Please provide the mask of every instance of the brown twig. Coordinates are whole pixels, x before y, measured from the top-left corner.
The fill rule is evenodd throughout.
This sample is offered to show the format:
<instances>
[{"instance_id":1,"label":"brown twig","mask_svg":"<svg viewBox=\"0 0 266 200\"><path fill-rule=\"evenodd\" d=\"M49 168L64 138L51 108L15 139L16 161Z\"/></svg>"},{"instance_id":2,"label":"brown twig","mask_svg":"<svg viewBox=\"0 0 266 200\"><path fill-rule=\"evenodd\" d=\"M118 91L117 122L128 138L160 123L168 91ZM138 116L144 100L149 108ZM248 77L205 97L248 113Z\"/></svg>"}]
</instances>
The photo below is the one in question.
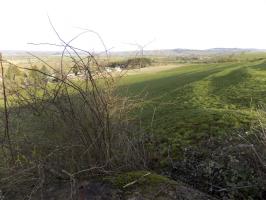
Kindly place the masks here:
<instances>
[{"instance_id":1,"label":"brown twig","mask_svg":"<svg viewBox=\"0 0 266 200\"><path fill-rule=\"evenodd\" d=\"M9 126L9 115L7 103L7 98L5 82L4 70L3 63L2 55L0 52L0 60L1 70L2 82L2 86L4 101L4 106L5 122L5 137L7 140L12 160L14 163L14 154L10 137Z\"/></svg>"}]
</instances>

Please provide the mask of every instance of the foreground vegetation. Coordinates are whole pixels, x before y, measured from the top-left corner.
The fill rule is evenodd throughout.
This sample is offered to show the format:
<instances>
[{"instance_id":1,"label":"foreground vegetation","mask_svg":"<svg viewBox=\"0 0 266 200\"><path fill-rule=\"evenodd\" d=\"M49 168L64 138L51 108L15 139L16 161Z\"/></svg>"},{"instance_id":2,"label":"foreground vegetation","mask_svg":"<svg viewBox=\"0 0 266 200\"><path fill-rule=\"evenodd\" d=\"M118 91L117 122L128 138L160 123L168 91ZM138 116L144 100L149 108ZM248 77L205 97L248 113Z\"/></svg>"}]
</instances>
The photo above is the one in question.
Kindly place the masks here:
<instances>
[{"instance_id":1,"label":"foreground vegetation","mask_svg":"<svg viewBox=\"0 0 266 200\"><path fill-rule=\"evenodd\" d=\"M111 181L113 173L138 169L155 170L177 180L181 180L205 192L217 197L233 199L264 198L265 192L265 117L266 63L262 55L240 55L221 60L213 59L198 63L193 61L185 66L165 71L117 77L103 72L99 81L93 78L88 70L88 65L80 63L77 57L73 57L74 65L84 72L86 78L78 80L69 79L65 76L56 76L56 82L49 82L46 75L50 69L42 68L45 74L40 74L38 66L29 71L24 71L18 76L24 79L14 78L13 74L20 74L15 70L7 71L6 76L9 86L9 123L13 158L8 157L10 147L3 133L1 160L0 185L7 195L13 194L27 195L40 192L44 185L53 182L53 178L70 181L72 190L78 180L98 175L107 175ZM118 176L124 186L134 179L127 180L126 176ZM151 59L155 62L162 64L166 58L158 58ZM17 90L17 80L24 86ZM0 129L5 130L5 120ZM179 62L171 60L171 64L178 64ZM113 63L127 63L123 61ZM67 71L72 69L68 66Z\"/></svg>"}]
</instances>

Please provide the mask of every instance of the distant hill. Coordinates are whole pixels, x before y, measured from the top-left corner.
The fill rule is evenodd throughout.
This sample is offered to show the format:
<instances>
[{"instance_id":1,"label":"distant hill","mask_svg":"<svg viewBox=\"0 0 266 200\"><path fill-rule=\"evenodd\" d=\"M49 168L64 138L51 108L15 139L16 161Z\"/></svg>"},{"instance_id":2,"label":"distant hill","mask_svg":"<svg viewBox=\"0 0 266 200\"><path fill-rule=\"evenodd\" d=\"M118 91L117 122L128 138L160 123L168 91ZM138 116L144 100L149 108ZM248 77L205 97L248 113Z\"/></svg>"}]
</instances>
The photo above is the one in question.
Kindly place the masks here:
<instances>
[{"instance_id":1,"label":"distant hill","mask_svg":"<svg viewBox=\"0 0 266 200\"><path fill-rule=\"evenodd\" d=\"M143 53L144 55L149 56L191 56L196 55L194 56L205 55L225 54L239 53L246 52L266 52L266 49L256 49L248 48L244 49L238 48L215 48L203 50L185 49L178 48L176 49L170 49L150 50L145 50ZM123 51L119 52L111 52L111 55L122 56L130 56L139 55L140 53L140 51Z\"/></svg>"},{"instance_id":2,"label":"distant hill","mask_svg":"<svg viewBox=\"0 0 266 200\"><path fill-rule=\"evenodd\" d=\"M143 54L147 56L191 56L196 55L194 56L205 55L227 54L246 52L266 52L266 49L242 48L214 48L203 50L185 49L179 48L175 48L177 49L167 49L149 50L145 50L144 49ZM25 56L29 55L27 51L19 50L5 50L1 51L0 49L0 52L7 56ZM112 52L112 51L108 53L112 56L132 56L139 55L142 53L139 51L124 51ZM48 55L54 56L61 55L61 52L57 51L29 51L30 52L36 55L41 56L50 56Z\"/></svg>"},{"instance_id":3,"label":"distant hill","mask_svg":"<svg viewBox=\"0 0 266 200\"><path fill-rule=\"evenodd\" d=\"M28 51L29 52L35 55L40 56L48 56L61 55L61 52L53 51L32 51L16 50L0 50L1 53L5 56L29 56L29 55Z\"/></svg>"}]
</instances>

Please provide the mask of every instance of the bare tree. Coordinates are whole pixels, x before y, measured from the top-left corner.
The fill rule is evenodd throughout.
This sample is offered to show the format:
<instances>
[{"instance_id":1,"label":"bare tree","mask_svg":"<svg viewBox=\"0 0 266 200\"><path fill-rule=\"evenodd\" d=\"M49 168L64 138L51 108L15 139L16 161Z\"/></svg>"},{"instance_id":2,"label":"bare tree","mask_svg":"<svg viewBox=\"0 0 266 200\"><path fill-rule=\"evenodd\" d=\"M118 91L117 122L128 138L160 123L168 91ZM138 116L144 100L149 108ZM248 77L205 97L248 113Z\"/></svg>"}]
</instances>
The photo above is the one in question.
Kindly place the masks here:
<instances>
[{"instance_id":1,"label":"bare tree","mask_svg":"<svg viewBox=\"0 0 266 200\"><path fill-rule=\"evenodd\" d=\"M5 78L4 69L3 64L2 55L0 52L0 59L1 71L2 89L3 93L4 107L4 117L5 115L4 122L4 130L5 134L4 137L4 141L7 140L9 150L11 155L12 161L14 161L14 154L11 142L9 128L9 118L8 107L8 103L6 91Z\"/></svg>"}]
</instances>

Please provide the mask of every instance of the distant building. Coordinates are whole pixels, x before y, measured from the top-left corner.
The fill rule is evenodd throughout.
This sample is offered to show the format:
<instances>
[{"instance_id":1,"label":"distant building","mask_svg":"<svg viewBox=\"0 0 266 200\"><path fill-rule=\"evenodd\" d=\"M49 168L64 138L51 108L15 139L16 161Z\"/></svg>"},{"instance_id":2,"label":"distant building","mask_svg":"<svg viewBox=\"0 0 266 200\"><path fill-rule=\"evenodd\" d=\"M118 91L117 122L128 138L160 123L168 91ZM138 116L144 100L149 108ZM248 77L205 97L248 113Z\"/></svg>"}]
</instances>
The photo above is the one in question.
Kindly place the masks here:
<instances>
[{"instance_id":1,"label":"distant building","mask_svg":"<svg viewBox=\"0 0 266 200\"><path fill-rule=\"evenodd\" d=\"M71 77L69 78L74 77L77 76L73 73L70 73L66 75L68 76L66 77Z\"/></svg>"},{"instance_id":2,"label":"distant building","mask_svg":"<svg viewBox=\"0 0 266 200\"><path fill-rule=\"evenodd\" d=\"M115 71L120 72L122 71L121 67L115 67Z\"/></svg>"},{"instance_id":3,"label":"distant building","mask_svg":"<svg viewBox=\"0 0 266 200\"><path fill-rule=\"evenodd\" d=\"M109 67L105 67L106 72L112 72L112 69Z\"/></svg>"}]
</instances>

